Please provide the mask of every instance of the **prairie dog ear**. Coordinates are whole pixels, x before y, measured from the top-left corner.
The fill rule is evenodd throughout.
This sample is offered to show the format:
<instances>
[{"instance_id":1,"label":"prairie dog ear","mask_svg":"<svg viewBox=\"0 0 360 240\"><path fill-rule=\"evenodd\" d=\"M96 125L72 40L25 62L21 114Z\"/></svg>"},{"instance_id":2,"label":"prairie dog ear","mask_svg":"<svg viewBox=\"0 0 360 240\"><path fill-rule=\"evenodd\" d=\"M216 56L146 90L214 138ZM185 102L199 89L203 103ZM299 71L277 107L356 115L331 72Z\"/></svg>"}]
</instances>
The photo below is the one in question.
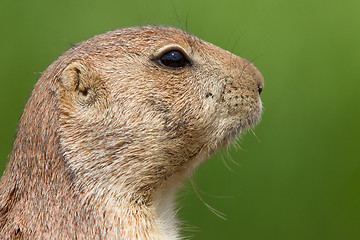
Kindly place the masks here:
<instances>
[{"instance_id":1,"label":"prairie dog ear","mask_svg":"<svg viewBox=\"0 0 360 240\"><path fill-rule=\"evenodd\" d=\"M62 73L61 78L60 98L60 102L65 104L68 107L72 106L81 107L89 107L93 106L97 103L100 103L106 96L106 91L104 82L102 80L100 75L97 70L88 63L84 61L75 61L67 66Z\"/></svg>"}]
</instances>

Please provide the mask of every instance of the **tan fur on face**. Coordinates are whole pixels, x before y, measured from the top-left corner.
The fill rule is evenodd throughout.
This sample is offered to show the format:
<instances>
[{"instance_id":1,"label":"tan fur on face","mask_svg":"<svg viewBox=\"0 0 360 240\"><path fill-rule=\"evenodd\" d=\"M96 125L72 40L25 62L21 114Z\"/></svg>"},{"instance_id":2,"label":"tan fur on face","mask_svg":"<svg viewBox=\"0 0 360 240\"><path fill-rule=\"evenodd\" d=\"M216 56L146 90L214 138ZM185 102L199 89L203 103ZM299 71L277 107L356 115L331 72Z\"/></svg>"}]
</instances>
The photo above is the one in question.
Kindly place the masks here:
<instances>
[{"instance_id":1,"label":"tan fur on face","mask_svg":"<svg viewBox=\"0 0 360 240\"><path fill-rule=\"evenodd\" d=\"M191 175L195 168L222 147L230 143L241 131L254 125L259 119L262 108L258 90L263 88L263 79L258 70L249 62L200 39L173 28L152 27L122 29L96 36L73 47L50 66L44 73L35 87L22 116L10 161L0 184L0 237L4 238L61 239L177 239L178 235L173 210L173 195L183 179ZM190 65L177 69L164 67L156 61L164 52L174 49L181 51L190 61Z\"/></svg>"}]
</instances>

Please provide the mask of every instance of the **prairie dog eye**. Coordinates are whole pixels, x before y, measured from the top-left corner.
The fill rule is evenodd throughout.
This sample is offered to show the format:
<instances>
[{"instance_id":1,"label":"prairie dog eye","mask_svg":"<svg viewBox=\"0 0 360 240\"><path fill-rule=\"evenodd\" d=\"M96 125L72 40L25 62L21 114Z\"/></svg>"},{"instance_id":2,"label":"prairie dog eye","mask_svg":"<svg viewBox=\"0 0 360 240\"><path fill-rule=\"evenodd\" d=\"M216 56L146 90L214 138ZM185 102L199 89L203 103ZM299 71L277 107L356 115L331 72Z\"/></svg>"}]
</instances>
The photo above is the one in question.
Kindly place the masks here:
<instances>
[{"instance_id":1,"label":"prairie dog eye","mask_svg":"<svg viewBox=\"0 0 360 240\"><path fill-rule=\"evenodd\" d=\"M190 61L188 59L181 51L175 50L170 50L161 55L156 61L160 63L162 65L171 68L182 68L187 66L190 65Z\"/></svg>"}]
</instances>

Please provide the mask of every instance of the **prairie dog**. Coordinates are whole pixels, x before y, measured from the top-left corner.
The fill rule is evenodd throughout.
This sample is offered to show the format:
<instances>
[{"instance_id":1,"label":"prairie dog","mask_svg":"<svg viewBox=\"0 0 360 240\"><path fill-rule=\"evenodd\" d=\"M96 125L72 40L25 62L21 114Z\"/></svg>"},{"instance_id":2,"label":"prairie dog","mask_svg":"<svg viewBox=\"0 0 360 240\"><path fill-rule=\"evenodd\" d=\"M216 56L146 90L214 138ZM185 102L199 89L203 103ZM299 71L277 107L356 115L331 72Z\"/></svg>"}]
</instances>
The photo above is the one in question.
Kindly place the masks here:
<instances>
[{"instance_id":1,"label":"prairie dog","mask_svg":"<svg viewBox=\"0 0 360 240\"><path fill-rule=\"evenodd\" d=\"M261 115L262 105L259 95L263 88L263 78L260 72L248 61L177 29L166 27L147 26L143 27L119 29L91 38L72 47L47 68L38 81L27 103L20 121L9 163L0 181L0 239L179 239L178 224L173 212L174 194L184 178L189 177L195 168L221 148L227 145L242 131L257 123Z\"/></svg>"}]
</instances>

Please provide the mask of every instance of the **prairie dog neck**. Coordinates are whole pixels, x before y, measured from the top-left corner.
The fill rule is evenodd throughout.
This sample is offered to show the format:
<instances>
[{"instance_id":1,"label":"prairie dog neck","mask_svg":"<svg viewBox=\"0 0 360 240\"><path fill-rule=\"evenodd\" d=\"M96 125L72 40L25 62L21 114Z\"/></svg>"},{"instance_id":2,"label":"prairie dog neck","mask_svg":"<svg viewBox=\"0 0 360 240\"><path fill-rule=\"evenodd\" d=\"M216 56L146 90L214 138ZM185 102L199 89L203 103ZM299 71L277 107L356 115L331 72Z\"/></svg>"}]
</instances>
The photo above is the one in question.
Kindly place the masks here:
<instances>
[{"instance_id":1,"label":"prairie dog neck","mask_svg":"<svg viewBox=\"0 0 360 240\"><path fill-rule=\"evenodd\" d=\"M10 160L0 183L0 239L180 239L174 211L174 196L183 179L189 177L196 168L218 150L227 145L245 129L251 127L259 121L262 107L259 95L263 88L263 79L260 72L248 61L177 29L149 26L150 27L120 29L91 38L74 46L57 59L42 75L35 87L21 117Z\"/></svg>"}]
</instances>

